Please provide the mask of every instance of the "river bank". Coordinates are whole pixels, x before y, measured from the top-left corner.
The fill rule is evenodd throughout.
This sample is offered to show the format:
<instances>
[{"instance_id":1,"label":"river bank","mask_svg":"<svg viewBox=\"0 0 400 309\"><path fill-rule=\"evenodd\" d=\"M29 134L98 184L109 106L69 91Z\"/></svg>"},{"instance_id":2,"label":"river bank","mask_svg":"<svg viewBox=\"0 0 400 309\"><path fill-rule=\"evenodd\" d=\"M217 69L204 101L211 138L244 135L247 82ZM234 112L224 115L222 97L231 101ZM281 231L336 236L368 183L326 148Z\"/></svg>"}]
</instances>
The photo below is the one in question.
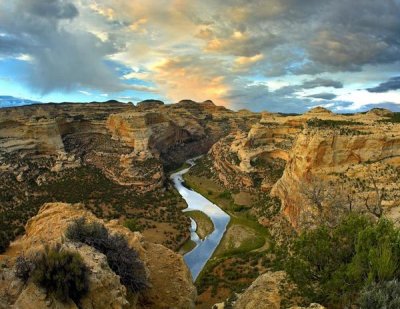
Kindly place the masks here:
<instances>
[{"instance_id":1,"label":"river bank","mask_svg":"<svg viewBox=\"0 0 400 309\"><path fill-rule=\"evenodd\" d=\"M184 259L192 274L193 280L196 280L198 276L208 261L214 253L220 242L225 232L230 220L230 216L215 204L200 194L184 186L183 175L189 171L195 164L194 160L189 160L188 163L192 166L173 173L170 177L176 189L189 206L183 211L200 211L210 218L214 227L214 231L202 240L199 237L196 232L196 226L192 225L194 221L192 219L191 235L191 239L196 245L194 249L184 255Z\"/></svg>"}]
</instances>

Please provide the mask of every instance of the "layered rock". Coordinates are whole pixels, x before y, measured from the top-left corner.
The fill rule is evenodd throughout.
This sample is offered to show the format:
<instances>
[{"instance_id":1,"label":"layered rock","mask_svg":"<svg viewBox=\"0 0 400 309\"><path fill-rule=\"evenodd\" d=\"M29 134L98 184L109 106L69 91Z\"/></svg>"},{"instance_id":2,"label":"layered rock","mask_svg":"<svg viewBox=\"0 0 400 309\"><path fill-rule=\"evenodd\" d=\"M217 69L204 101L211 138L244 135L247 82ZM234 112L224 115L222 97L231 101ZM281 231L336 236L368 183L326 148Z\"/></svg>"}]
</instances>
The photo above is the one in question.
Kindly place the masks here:
<instances>
[{"instance_id":1,"label":"layered rock","mask_svg":"<svg viewBox=\"0 0 400 309\"><path fill-rule=\"evenodd\" d=\"M26 171L32 170L31 162L38 161L43 168L56 172L86 164L93 165L100 169L111 179L120 184L134 187L139 192L152 191L163 186L164 180L164 167L170 168L178 166L191 157L204 153L221 137L241 127L248 127L260 117L253 113L242 116L223 107L217 107L210 101L201 103L185 100L173 105L164 105L161 101L149 100L139 103L138 107L113 101L105 103L77 104L46 104L4 109L0 109L0 171L7 171L22 179L30 178L42 184L43 179L38 179L38 173L31 174Z\"/></svg>"},{"instance_id":2,"label":"layered rock","mask_svg":"<svg viewBox=\"0 0 400 309\"><path fill-rule=\"evenodd\" d=\"M341 124L339 128L308 127L298 136L292 150L282 178L273 186L272 195L278 196L281 200L284 213L295 227L302 223L301 216L306 212L313 212L313 204L320 202L323 207L330 207L330 203L340 196L347 196L348 201L339 201L344 207L363 208L363 204L368 203L372 204L379 203L383 206L395 207L399 206L397 189L398 185L398 167L400 167L400 126L389 124L373 124L367 120L358 117L355 124ZM314 200L308 195L319 189L325 191L325 195L315 196ZM385 196L378 197L379 193L385 187ZM328 196L330 190L336 191L337 194L330 193L331 197ZM370 196L370 202L365 200ZM364 207L363 211L369 211Z\"/></svg>"},{"instance_id":3,"label":"layered rock","mask_svg":"<svg viewBox=\"0 0 400 309\"><path fill-rule=\"evenodd\" d=\"M303 115L288 115L263 113L260 122L252 126L250 130L225 137L213 146L209 153L213 163L213 168L222 183L228 188L249 191L262 190L282 200L282 212L293 227L300 228L304 223L302 217L318 216L314 205L317 201L309 200L317 184L323 188L324 194L320 197L323 208L328 209L334 203L340 204L344 207L370 212L372 208L383 206L385 213L392 217L398 217L398 213L394 209L399 206L398 179L398 169L400 165L400 124L391 123L389 117L393 116L392 112L381 109L374 109L369 112L351 115L337 115L323 108L315 108ZM260 222L265 222L264 218L260 218ZM339 196L345 200L337 200Z\"/></svg>"},{"instance_id":4,"label":"layered rock","mask_svg":"<svg viewBox=\"0 0 400 309\"><path fill-rule=\"evenodd\" d=\"M73 302L61 303L32 283L25 286L14 276L12 267L16 257L21 254L28 256L39 250L43 250L43 245L62 243L62 247L79 253L90 270L89 279L89 291L81 301L81 308L194 308L194 302L196 295L196 290L192 283L191 275L181 256L160 245L149 243L137 232L133 233L126 228L119 225L114 221L106 223L100 220L77 204L73 205L69 204L55 203L44 205L36 217L31 218L26 227L26 233L22 238L14 242L1 258L8 267L0 271L4 280L0 282L0 303L7 308L11 306L15 308L77 308ZM88 246L71 242L63 237L67 227L74 219L82 217L90 222L95 221L104 224L111 233L119 233L125 236L130 246L138 252L140 258L146 266L150 288L140 295L128 296L126 289L120 282L118 277L108 266L105 255Z\"/></svg>"}]
</instances>

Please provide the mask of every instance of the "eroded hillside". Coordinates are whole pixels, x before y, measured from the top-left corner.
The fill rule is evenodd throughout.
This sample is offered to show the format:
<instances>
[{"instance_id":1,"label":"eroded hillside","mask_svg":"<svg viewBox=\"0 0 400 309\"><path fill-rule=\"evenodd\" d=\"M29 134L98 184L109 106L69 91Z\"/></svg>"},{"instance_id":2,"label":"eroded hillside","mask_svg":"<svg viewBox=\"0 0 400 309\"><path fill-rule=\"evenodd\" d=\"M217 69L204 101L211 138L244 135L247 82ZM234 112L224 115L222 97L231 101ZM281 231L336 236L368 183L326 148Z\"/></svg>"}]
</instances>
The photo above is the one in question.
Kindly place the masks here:
<instances>
[{"instance_id":1,"label":"eroded hillside","mask_svg":"<svg viewBox=\"0 0 400 309\"><path fill-rule=\"evenodd\" d=\"M393 113L389 111L376 109L366 113L351 115L338 115L321 108L317 108L303 115L292 116L264 113L260 122L247 131L226 137L213 146L208 155L212 158L215 174L225 186L246 191L260 190L279 198L281 202L281 211L295 229L316 219L328 220L328 212L357 210L371 213L379 218L384 212L390 216L396 216L399 201L400 133L400 127ZM339 203L344 209L336 209Z\"/></svg>"},{"instance_id":2,"label":"eroded hillside","mask_svg":"<svg viewBox=\"0 0 400 309\"><path fill-rule=\"evenodd\" d=\"M23 224L46 202L82 202L95 214L104 218L118 218L122 222L127 219L135 220L134 224L152 240L166 245L173 249L178 249L188 236L189 219L180 212L186 205L166 181L166 171L179 166L187 159L206 152L219 138L239 129L246 129L260 117L250 112L244 115L216 106L210 101L199 103L187 100L173 105L165 105L161 102L149 100L135 105L115 102L82 104L47 104L0 109L0 183L1 195L0 224L5 238L11 240L23 231Z\"/></svg>"}]
</instances>

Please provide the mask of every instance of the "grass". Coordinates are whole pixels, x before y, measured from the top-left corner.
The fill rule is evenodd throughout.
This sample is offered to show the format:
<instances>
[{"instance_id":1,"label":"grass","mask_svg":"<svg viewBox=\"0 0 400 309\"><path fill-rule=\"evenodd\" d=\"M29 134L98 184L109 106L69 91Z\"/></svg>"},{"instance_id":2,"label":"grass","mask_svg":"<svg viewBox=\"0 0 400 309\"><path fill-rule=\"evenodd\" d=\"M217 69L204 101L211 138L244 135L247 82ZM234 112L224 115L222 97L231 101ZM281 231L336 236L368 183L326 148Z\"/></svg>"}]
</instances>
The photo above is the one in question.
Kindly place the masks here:
<instances>
[{"instance_id":1,"label":"grass","mask_svg":"<svg viewBox=\"0 0 400 309\"><path fill-rule=\"evenodd\" d=\"M212 221L207 215L200 211L188 211L184 213L192 218L197 224L197 229L196 231L198 235L201 239L203 239L214 231L214 226Z\"/></svg>"},{"instance_id":2,"label":"grass","mask_svg":"<svg viewBox=\"0 0 400 309\"><path fill-rule=\"evenodd\" d=\"M0 231L4 232L10 241L24 232L24 226L28 219L35 215L39 209L44 203L53 202L81 203L98 217L108 220L113 219L119 219L121 223L128 222L131 229L137 230L157 232L157 236L149 239L161 243L174 250L178 250L188 237L190 221L182 212L186 204L179 194L171 185L167 183L167 189L143 194L137 194L132 187L122 186L113 182L104 175L101 170L91 166L83 166L78 168L63 171L59 173L43 172L47 179L46 183L40 186L35 183L35 174L28 174L23 182L18 182L12 174L3 173L0 182L0 191L5 193L0 195ZM51 164L43 159L20 161L30 167L29 171L36 171L46 164Z\"/></svg>"},{"instance_id":3,"label":"grass","mask_svg":"<svg viewBox=\"0 0 400 309\"><path fill-rule=\"evenodd\" d=\"M183 255L191 251L196 247L196 243L190 239L188 239L182 246L179 251L182 255Z\"/></svg>"},{"instance_id":4,"label":"grass","mask_svg":"<svg viewBox=\"0 0 400 309\"><path fill-rule=\"evenodd\" d=\"M186 163L188 162L183 162L185 163L178 168L170 171L169 170L169 174L173 174L183 170L190 167L190 164Z\"/></svg>"},{"instance_id":5,"label":"grass","mask_svg":"<svg viewBox=\"0 0 400 309\"><path fill-rule=\"evenodd\" d=\"M234 203L231 193L209 178L195 176L189 172L183 176L186 184L191 188L204 196L212 202L219 206L231 216L231 220L227 228L227 230L219 246L213 256L214 258L223 257L228 257L233 255L246 253L261 248L269 239L268 230L257 222L257 219L249 214L247 208ZM224 245L224 243L227 233L235 226L240 227L251 231L252 237L243 240L241 244L235 248L230 248L226 246L227 251L220 248Z\"/></svg>"}]
</instances>

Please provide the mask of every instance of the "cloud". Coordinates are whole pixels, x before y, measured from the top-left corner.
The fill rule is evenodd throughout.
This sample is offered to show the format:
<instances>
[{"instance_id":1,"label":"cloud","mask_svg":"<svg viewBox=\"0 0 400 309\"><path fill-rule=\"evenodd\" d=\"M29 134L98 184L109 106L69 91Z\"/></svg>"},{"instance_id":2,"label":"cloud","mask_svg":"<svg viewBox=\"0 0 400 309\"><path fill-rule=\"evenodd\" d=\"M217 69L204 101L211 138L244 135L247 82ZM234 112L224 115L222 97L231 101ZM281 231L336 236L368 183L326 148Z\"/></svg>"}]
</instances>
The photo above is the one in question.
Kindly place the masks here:
<instances>
[{"instance_id":1,"label":"cloud","mask_svg":"<svg viewBox=\"0 0 400 309\"><path fill-rule=\"evenodd\" d=\"M395 90L399 90L400 88L400 76L396 76L398 77L393 77L391 78L387 81L382 83L377 86L372 88L368 88L367 91L375 93L382 93Z\"/></svg>"},{"instance_id":2,"label":"cloud","mask_svg":"<svg viewBox=\"0 0 400 309\"><path fill-rule=\"evenodd\" d=\"M343 84L339 81L332 80L330 79L317 78L315 79L306 81L300 86L304 89L310 89L320 87L328 87L337 88L335 89L343 88Z\"/></svg>"},{"instance_id":3,"label":"cloud","mask_svg":"<svg viewBox=\"0 0 400 309\"><path fill-rule=\"evenodd\" d=\"M307 97L319 99L328 100L332 100L336 98L337 96L336 94L330 93L317 93L319 94L308 95Z\"/></svg>"},{"instance_id":4,"label":"cloud","mask_svg":"<svg viewBox=\"0 0 400 309\"><path fill-rule=\"evenodd\" d=\"M202 101L210 99L220 104L225 104L228 102L224 99L224 95L228 93L229 89L226 78L223 76L224 70L220 68L223 66L219 61L214 63L209 59L189 57L176 57L173 59L165 59L153 65L152 69L155 82L171 101L176 102L182 99L192 99L196 101Z\"/></svg>"},{"instance_id":5,"label":"cloud","mask_svg":"<svg viewBox=\"0 0 400 309\"><path fill-rule=\"evenodd\" d=\"M93 94L87 91L79 90L81 91L77 91L80 93L87 96L92 96Z\"/></svg>"},{"instance_id":6,"label":"cloud","mask_svg":"<svg viewBox=\"0 0 400 309\"><path fill-rule=\"evenodd\" d=\"M105 57L116 52L119 48L111 42L103 42L94 35L89 32L73 29L71 22L77 18L79 13L77 8L71 1L53 0L34 0L28 1L16 0L10 6L0 1L0 28L6 35L0 37L0 55L19 58L22 54L30 56L31 64L28 79L28 84L42 94L57 90L71 90L75 88L82 87L112 91L117 91L125 88L117 77L104 63ZM10 7L8 11L3 6Z\"/></svg>"},{"instance_id":7,"label":"cloud","mask_svg":"<svg viewBox=\"0 0 400 309\"><path fill-rule=\"evenodd\" d=\"M366 80L367 69L373 67L377 73L391 68L393 75L400 62L400 0L343 0L331 1L309 0L237 0L233 1L155 0L138 1L118 0L27 0L0 1L0 58L24 58L29 71L26 79L19 78L19 83L27 83L37 92L93 90L124 95L126 90L139 91L148 99L152 92L176 102L184 98L199 100L211 99L234 108L241 107L260 110L264 108L273 110L304 111L315 103L315 99L328 99L336 102L350 102L354 97L357 108L370 103L365 95L345 95L372 83L380 86L367 89L371 92L381 91L386 85L383 81L389 75L377 74ZM374 102L397 102L397 98L386 95L372 98ZM266 87L283 80L279 89ZM130 70L117 70L119 65L123 65ZM390 88L398 80L390 81ZM322 89L312 90L320 87L333 89Z\"/></svg>"},{"instance_id":8,"label":"cloud","mask_svg":"<svg viewBox=\"0 0 400 309\"><path fill-rule=\"evenodd\" d=\"M365 108L365 110L369 110L373 108L385 108L395 112L400 112L400 104L391 102L380 102L382 103L372 104L367 105L363 108Z\"/></svg>"}]
</instances>

